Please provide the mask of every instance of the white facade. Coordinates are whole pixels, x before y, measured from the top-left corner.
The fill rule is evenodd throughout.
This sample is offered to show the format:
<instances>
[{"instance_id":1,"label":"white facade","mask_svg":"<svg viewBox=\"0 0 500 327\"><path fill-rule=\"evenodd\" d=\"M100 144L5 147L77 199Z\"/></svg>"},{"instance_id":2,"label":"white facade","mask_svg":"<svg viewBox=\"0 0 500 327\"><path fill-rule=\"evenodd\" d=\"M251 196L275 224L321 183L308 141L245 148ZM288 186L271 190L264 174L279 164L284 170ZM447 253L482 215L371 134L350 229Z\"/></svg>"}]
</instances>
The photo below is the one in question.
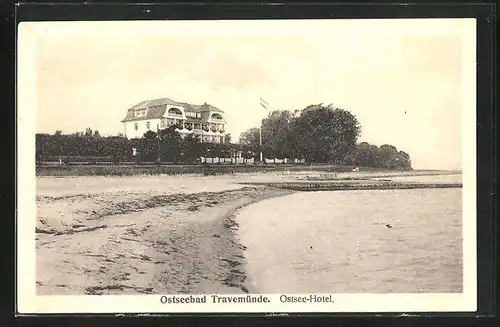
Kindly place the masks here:
<instances>
[{"instance_id":1,"label":"white facade","mask_svg":"<svg viewBox=\"0 0 500 327\"><path fill-rule=\"evenodd\" d=\"M149 130L156 132L158 124L158 127L160 123L160 119L150 119L148 120L140 120L134 121L124 122L125 129L125 133L126 137L130 139L135 138L140 138Z\"/></svg>"},{"instance_id":2,"label":"white facade","mask_svg":"<svg viewBox=\"0 0 500 327\"><path fill-rule=\"evenodd\" d=\"M133 110L133 114L129 112L132 118L124 121L125 136L130 139L135 138L140 138L148 131L155 131L167 128L173 125L182 126L177 130L182 137L191 134L196 135L201 142L224 143L226 134L225 129L225 121L220 112L207 110L203 112L199 111L187 111L184 106L168 104L164 106L164 113L160 117L152 118L148 110L157 110L154 108L139 108Z\"/></svg>"}]
</instances>

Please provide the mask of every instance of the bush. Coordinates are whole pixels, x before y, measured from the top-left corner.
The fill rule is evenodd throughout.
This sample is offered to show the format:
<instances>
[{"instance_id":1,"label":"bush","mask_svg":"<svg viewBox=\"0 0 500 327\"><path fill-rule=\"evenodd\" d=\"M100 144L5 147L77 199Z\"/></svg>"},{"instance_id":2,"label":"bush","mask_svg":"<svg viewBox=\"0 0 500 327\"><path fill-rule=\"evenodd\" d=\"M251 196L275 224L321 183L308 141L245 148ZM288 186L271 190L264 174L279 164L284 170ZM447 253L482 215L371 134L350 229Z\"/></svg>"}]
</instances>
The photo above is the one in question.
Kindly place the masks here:
<instances>
[{"instance_id":1,"label":"bush","mask_svg":"<svg viewBox=\"0 0 500 327\"><path fill-rule=\"evenodd\" d=\"M239 149L239 144L201 143L193 137L181 139L174 126L172 129L162 130L159 142L156 133L151 131L141 138L130 140L124 137L118 136L104 137L92 135L78 134L64 135L59 133L54 135L46 134L36 134L36 159L38 163L46 161L51 162L59 162L59 157L64 158L64 162L87 162L94 163L106 161L115 163L135 161L137 165L143 162L156 162L158 158L158 142L160 146L160 157L162 162L187 163L195 163L208 154L218 157L229 157L231 153ZM137 156L132 156L132 148L137 148Z\"/></svg>"}]
</instances>

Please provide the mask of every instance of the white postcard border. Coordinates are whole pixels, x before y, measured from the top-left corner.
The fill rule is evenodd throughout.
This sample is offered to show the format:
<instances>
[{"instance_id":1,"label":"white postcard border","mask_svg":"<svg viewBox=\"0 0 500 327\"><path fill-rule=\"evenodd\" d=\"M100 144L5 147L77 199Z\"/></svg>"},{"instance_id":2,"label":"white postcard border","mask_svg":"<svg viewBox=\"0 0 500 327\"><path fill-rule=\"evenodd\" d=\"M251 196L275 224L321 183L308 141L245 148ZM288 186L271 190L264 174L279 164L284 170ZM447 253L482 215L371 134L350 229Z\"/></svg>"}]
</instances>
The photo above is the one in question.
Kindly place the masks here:
<instances>
[{"instance_id":1,"label":"white postcard border","mask_svg":"<svg viewBox=\"0 0 500 327\"><path fill-rule=\"evenodd\" d=\"M133 296L129 295L111 296L36 296L35 273L36 264L35 245L36 202L35 145L34 138L36 122L36 86L35 65L33 54L36 50L35 36L58 23L21 23L18 28L17 133L17 260L17 312L22 313L136 313L153 312L158 313L195 312L376 312L475 311L477 306L476 235L476 161L471 158L476 158L476 23L475 19L461 19L463 23L463 73L462 96L463 202L463 270L464 285L463 293L437 294L332 294L333 303L280 303L280 294L267 295L272 303L229 303L213 304L208 294L206 304L161 304L161 295ZM173 29L167 29L172 33L202 31L206 34L207 29L200 29L199 25L207 22L182 22ZM157 33L162 30L158 24L168 24L173 22L134 22L133 24L143 25L145 33ZM78 22L69 28L57 29L61 33L85 33L84 26L91 22ZM118 30L138 31L131 22L114 22L114 27ZM227 22L211 22L215 27L215 33L230 33L231 29L226 29L227 24L237 23ZM401 24L401 30L414 31L409 26L417 20L398 20ZM434 20L437 25L443 26L442 33L446 34L446 20ZM271 21L259 21L259 28L265 29ZM281 29L283 33L301 33L296 29ZM433 32L433 28L420 28L418 33ZM113 24L112 22L92 23L93 24ZM367 24L370 20L363 20L363 24ZM292 24L291 20L282 24ZM302 295L309 298L310 293ZM245 24L244 20L236 24ZM325 24L324 20L316 24Z\"/></svg>"}]
</instances>

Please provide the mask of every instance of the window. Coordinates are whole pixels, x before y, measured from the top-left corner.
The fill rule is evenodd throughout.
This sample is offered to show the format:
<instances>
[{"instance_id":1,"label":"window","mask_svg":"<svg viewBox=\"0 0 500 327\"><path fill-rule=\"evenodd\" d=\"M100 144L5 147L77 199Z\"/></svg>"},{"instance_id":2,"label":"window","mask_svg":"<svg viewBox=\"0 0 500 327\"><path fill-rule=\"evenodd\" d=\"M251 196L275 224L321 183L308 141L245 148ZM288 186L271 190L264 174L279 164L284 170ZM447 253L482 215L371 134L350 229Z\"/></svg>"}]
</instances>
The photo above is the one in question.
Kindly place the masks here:
<instances>
[{"instance_id":1,"label":"window","mask_svg":"<svg viewBox=\"0 0 500 327\"><path fill-rule=\"evenodd\" d=\"M185 115L188 117L197 118L201 118L201 113L191 112L185 112Z\"/></svg>"},{"instance_id":2,"label":"window","mask_svg":"<svg viewBox=\"0 0 500 327\"><path fill-rule=\"evenodd\" d=\"M137 132L138 128L138 123L135 123L134 126L134 127Z\"/></svg>"},{"instance_id":3,"label":"window","mask_svg":"<svg viewBox=\"0 0 500 327\"><path fill-rule=\"evenodd\" d=\"M168 112L171 115L178 116L182 116L182 111L178 108L173 107L169 109Z\"/></svg>"},{"instance_id":4,"label":"window","mask_svg":"<svg viewBox=\"0 0 500 327\"><path fill-rule=\"evenodd\" d=\"M138 110L135 110L134 114L136 118L137 117L141 117L146 116L146 109L142 109Z\"/></svg>"},{"instance_id":5,"label":"window","mask_svg":"<svg viewBox=\"0 0 500 327\"><path fill-rule=\"evenodd\" d=\"M165 128L165 120L162 119L160 123L161 128Z\"/></svg>"},{"instance_id":6,"label":"window","mask_svg":"<svg viewBox=\"0 0 500 327\"><path fill-rule=\"evenodd\" d=\"M147 122L146 125L146 127L149 131L150 129L150 122Z\"/></svg>"}]
</instances>

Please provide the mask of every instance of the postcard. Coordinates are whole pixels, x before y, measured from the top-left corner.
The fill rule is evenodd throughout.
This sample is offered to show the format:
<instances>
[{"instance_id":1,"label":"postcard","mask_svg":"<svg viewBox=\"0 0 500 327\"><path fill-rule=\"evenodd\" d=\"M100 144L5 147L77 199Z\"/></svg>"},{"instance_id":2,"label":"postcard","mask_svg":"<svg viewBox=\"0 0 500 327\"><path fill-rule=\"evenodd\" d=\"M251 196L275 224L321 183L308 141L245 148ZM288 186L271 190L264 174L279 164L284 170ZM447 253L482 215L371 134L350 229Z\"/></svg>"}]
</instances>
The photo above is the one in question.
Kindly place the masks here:
<instances>
[{"instance_id":1,"label":"postcard","mask_svg":"<svg viewBox=\"0 0 500 327\"><path fill-rule=\"evenodd\" d=\"M474 19L333 19L317 20L120 21L23 22L18 25L17 104L17 303L19 313L80 313L377 312L476 311L476 280L476 27Z\"/></svg>"}]
</instances>

